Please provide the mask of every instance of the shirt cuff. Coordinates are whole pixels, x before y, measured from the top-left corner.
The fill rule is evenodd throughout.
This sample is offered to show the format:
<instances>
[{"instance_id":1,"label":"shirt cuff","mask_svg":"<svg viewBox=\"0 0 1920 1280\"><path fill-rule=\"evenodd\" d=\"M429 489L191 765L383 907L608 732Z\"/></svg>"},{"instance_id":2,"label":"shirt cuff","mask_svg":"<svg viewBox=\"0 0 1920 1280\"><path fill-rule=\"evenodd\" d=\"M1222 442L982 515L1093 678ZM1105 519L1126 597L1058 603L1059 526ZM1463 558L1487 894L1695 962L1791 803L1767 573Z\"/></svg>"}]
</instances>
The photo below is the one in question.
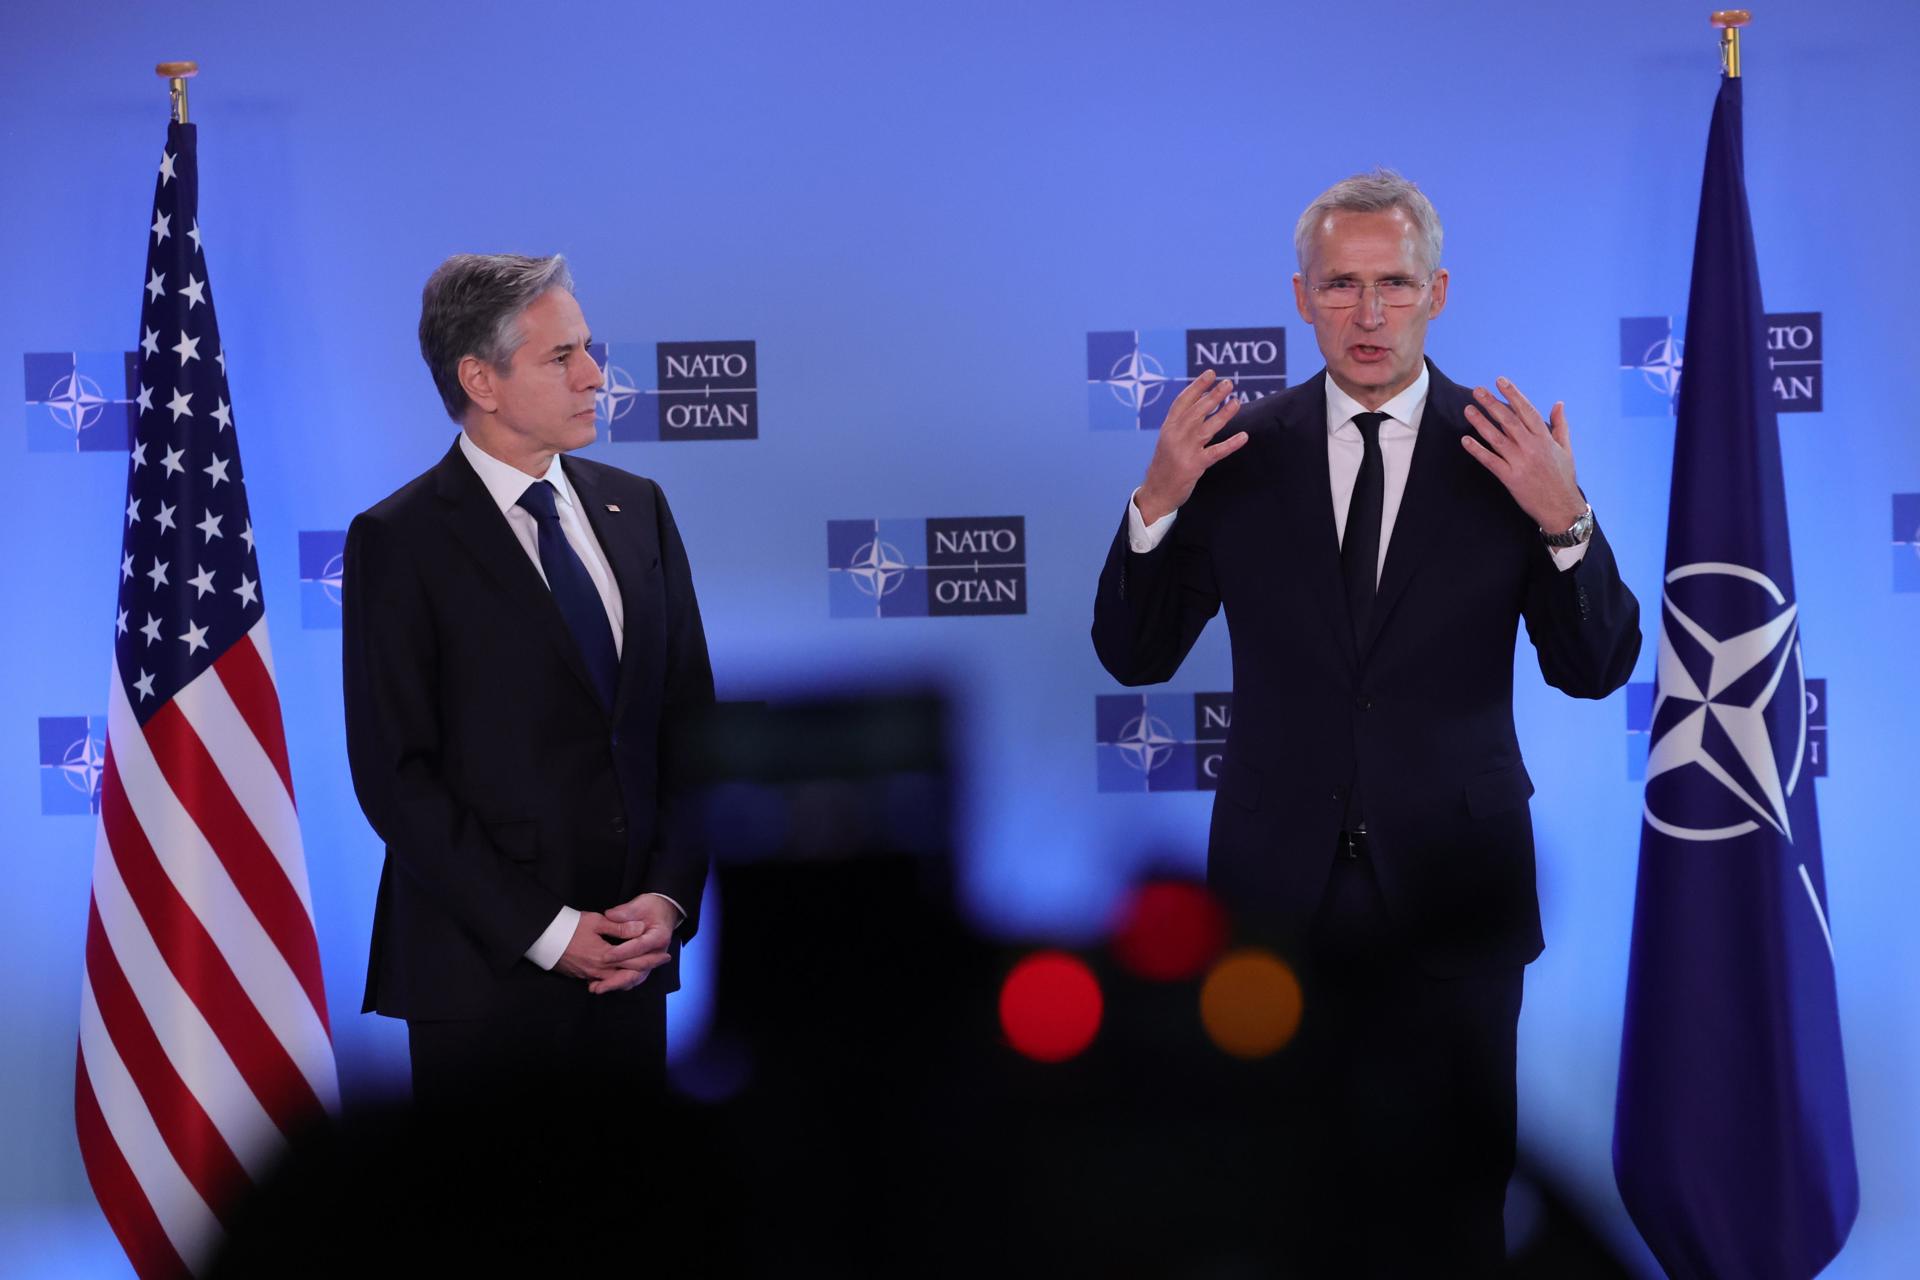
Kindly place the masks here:
<instances>
[{"instance_id":1,"label":"shirt cuff","mask_svg":"<svg viewBox=\"0 0 1920 1280\"><path fill-rule=\"evenodd\" d=\"M563 955L580 921L581 913L573 908L563 906L554 919L540 936L524 953L525 957L541 969L551 971Z\"/></svg>"},{"instance_id":2,"label":"shirt cuff","mask_svg":"<svg viewBox=\"0 0 1920 1280\"><path fill-rule=\"evenodd\" d=\"M1571 569L1583 559L1591 541L1564 548L1550 547L1548 549L1558 570L1564 572Z\"/></svg>"},{"instance_id":3,"label":"shirt cuff","mask_svg":"<svg viewBox=\"0 0 1920 1280\"><path fill-rule=\"evenodd\" d=\"M685 909L677 900L666 894L655 891L649 891L639 896L652 896L661 898L673 906L678 914L678 919L676 923L676 929L687 920L687 913Z\"/></svg>"},{"instance_id":4,"label":"shirt cuff","mask_svg":"<svg viewBox=\"0 0 1920 1280\"><path fill-rule=\"evenodd\" d=\"M1171 528L1177 515L1177 510L1170 511L1150 525L1146 524L1137 504L1139 489L1135 488L1128 504L1128 535L1130 548L1134 553L1143 554L1153 551L1160 543Z\"/></svg>"}]
</instances>

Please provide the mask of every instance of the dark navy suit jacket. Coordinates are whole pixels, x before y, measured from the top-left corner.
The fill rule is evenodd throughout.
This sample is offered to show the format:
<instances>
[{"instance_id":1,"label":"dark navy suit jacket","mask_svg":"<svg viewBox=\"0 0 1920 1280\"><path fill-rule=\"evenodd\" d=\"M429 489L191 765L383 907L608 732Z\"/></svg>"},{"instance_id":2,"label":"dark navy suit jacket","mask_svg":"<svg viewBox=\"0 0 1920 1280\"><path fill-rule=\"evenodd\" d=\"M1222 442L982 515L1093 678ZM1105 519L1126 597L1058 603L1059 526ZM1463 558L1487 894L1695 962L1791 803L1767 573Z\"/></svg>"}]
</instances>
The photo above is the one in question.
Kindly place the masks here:
<instances>
[{"instance_id":1,"label":"dark navy suit jacket","mask_svg":"<svg viewBox=\"0 0 1920 1280\"><path fill-rule=\"evenodd\" d=\"M677 936L684 941L696 930L707 863L671 840L677 728L713 701L713 680L685 551L662 493L652 480L571 456L561 463L612 569L625 606L622 658L615 706L603 706L555 600L457 443L437 465L352 521L343 576L346 730L354 784L365 813L388 850L377 903L364 1008L414 1020L476 1018L556 1000L587 1000L586 983L538 969L522 956L564 905L599 911L648 890L669 895L690 913ZM641 990L651 996L677 985L677 963L655 972Z\"/></svg>"},{"instance_id":2,"label":"dark navy suit jacket","mask_svg":"<svg viewBox=\"0 0 1920 1280\"><path fill-rule=\"evenodd\" d=\"M1424 969L1441 975L1523 965L1542 949L1528 799L1533 792L1511 716L1517 630L1524 624L1547 682L1576 697L1602 698L1627 681L1639 650L1638 606L1598 528L1578 566L1561 573L1529 517L1460 444L1470 394L1429 365L1431 386L1366 635L1355 641L1345 603L1329 477L1324 374L1245 407L1223 434L1247 430L1248 444L1206 472L1166 538L1149 554L1131 552L1124 520L1107 558L1096 597L1092 640L1104 667L1124 685L1170 680L1208 620L1223 608L1231 634L1234 706L1210 831L1208 878L1230 908L1302 941L1322 896L1354 786L1358 789L1384 905Z\"/></svg>"}]
</instances>

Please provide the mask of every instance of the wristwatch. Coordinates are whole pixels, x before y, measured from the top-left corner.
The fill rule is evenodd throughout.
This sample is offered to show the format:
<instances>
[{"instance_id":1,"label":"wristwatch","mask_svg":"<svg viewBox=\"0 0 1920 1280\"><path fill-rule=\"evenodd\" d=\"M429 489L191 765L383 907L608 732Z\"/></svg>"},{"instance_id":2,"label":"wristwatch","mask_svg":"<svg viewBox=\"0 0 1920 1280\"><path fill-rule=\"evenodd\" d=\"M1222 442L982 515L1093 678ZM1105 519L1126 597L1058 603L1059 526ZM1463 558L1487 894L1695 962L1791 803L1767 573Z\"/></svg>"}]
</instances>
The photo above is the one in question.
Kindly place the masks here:
<instances>
[{"instance_id":1,"label":"wristwatch","mask_svg":"<svg viewBox=\"0 0 1920 1280\"><path fill-rule=\"evenodd\" d=\"M1567 530L1561 533L1548 533L1544 530L1541 531L1542 540L1549 548L1567 548L1583 544L1590 540L1594 527L1594 518L1590 504Z\"/></svg>"}]
</instances>

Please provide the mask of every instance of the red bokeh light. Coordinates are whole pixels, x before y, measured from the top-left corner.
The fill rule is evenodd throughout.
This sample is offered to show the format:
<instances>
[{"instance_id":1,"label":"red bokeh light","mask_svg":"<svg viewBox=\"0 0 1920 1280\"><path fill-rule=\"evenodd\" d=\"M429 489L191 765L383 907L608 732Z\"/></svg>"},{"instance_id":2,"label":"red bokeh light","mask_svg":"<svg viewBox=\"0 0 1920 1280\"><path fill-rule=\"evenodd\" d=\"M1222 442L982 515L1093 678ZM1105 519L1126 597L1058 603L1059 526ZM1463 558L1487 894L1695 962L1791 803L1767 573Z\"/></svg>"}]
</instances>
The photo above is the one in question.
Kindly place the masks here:
<instances>
[{"instance_id":1,"label":"red bokeh light","mask_svg":"<svg viewBox=\"0 0 1920 1280\"><path fill-rule=\"evenodd\" d=\"M1139 977L1154 981L1178 981L1196 978L1220 955L1228 939L1228 922L1224 910L1208 891L1199 885L1174 882L1152 882L1141 886L1124 907L1111 944L1116 961L1125 969Z\"/></svg>"},{"instance_id":2,"label":"red bokeh light","mask_svg":"<svg viewBox=\"0 0 1920 1280\"><path fill-rule=\"evenodd\" d=\"M1097 980L1083 961L1059 951L1030 954L1016 965L1003 983L998 1004L1001 1024L1008 1041L1022 1055L1041 1062L1056 1063L1071 1059L1086 1049L1098 1031L1103 1011L1103 997Z\"/></svg>"}]
</instances>

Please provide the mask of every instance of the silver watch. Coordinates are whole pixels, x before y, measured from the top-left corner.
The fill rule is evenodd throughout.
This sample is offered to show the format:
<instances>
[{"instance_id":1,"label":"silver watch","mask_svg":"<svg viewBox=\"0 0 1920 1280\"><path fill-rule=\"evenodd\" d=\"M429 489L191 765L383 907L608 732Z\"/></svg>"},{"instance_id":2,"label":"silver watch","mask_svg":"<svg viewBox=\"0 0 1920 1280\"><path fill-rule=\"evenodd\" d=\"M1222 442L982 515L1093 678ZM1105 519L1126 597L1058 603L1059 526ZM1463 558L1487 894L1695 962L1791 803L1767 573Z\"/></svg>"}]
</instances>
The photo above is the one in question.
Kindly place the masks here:
<instances>
[{"instance_id":1,"label":"silver watch","mask_svg":"<svg viewBox=\"0 0 1920 1280\"><path fill-rule=\"evenodd\" d=\"M1583 544L1590 540L1594 527L1594 518L1590 504L1567 530L1561 533L1549 533L1541 531L1542 540L1549 548L1567 548Z\"/></svg>"}]
</instances>

